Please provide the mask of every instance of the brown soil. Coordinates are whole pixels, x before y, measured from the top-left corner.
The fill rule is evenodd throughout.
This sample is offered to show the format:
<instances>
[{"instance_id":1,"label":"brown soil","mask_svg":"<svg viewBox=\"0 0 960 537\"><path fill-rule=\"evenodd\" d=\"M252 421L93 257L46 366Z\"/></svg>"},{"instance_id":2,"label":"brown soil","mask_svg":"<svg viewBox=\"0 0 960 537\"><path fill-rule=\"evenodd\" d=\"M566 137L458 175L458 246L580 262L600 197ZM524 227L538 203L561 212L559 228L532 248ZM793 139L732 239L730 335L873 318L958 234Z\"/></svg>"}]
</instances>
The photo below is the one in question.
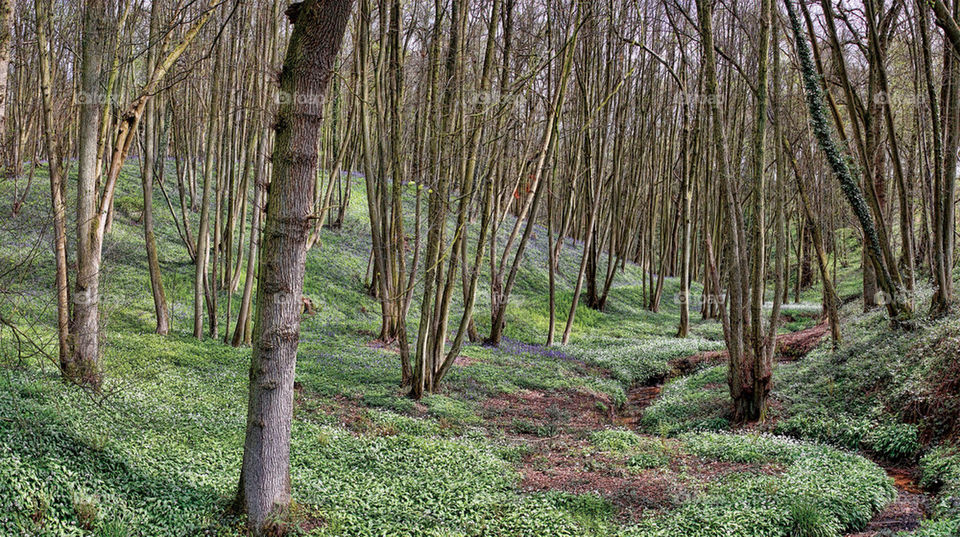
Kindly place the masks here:
<instances>
[{"instance_id":1,"label":"brown soil","mask_svg":"<svg viewBox=\"0 0 960 537\"><path fill-rule=\"evenodd\" d=\"M820 342L825 335L829 333L829 326L826 320L814 326L800 331L777 335L777 344L776 359L781 362L795 361L812 351ZM728 355L726 350L719 351L707 351L675 359L670 362L671 370L671 377L683 376L693 372L704 365L718 365L726 362Z\"/></svg>"},{"instance_id":2,"label":"brown soil","mask_svg":"<svg viewBox=\"0 0 960 537\"><path fill-rule=\"evenodd\" d=\"M918 528L927 511L928 497L916 481L917 468L885 467L886 472L893 480L898 493L897 498L885 509L874 517L863 531L846 536L848 537L882 537ZM800 331L777 336L777 361L786 362L799 360L813 350L829 332L829 325L826 320L814 326ZM684 357L671 362L672 376L683 376L691 373L704 364L715 365L723 363L727 360L727 351L710 351ZM637 392L635 410L630 404L625 411L627 425L636 422L632 416L642 414L642 410L651 403L659 391L658 387L640 388L630 393ZM958 382L942 392L956 393L955 388ZM771 398L771 405L780 404L776 399ZM653 393L648 397L644 394Z\"/></svg>"},{"instance_id":3,"label":"brown soil","mask_svg":"<svg viewBox=\"0 0 960 537\"><path fill-rule=\"evenodd\" d=\"M385 436L395 435L399 432L392 425L376 423L371 419L370 410L358 397L351 397L340 395L336 395L329 399L318 397L314 393L304 390L298 381L294 387L294 404L295 412L306 419L313 415L319 415L334 416L340 425L357 435L362 434ZM422 405L416 404L411 415L416 416L425 416L427 409Z\"/></svg>"},{"instance_id":4,"label":"brown soil","mask_svg":"<svg viewBox=\"0 0 960 537\"><path fill-rule=\"evenodd\" d=\"M500 395L486 400L482 406L482 414L488 421L502 429L514 429L519 422L530 426L565 432L590 431L598 429L611 422L613 418L613 402L607 394L589 393L571 390L561 390L549 392L526 390L522 390L514 393Z\"/></svg>"},{"instance_id":5,"label":"brown soil","mask_svg":"<svg viewBox=\"0 0 960 537\"><path fill-rule=\"evenodd\" d=\"M730 473L752 471L772 473L781 470L774 466L761 467L705 460L679 453L676 441L657 438L671 456L668 467L633 471L625 465L625 456L598 451L587 438L588 433L614 424L631 428L647 405L653 401L659 392L659 386L635 388L629 392L627 404L621 413L612 413L612 403L606 395L566 390L547 392L526 390L489 399L482 406L487 425L498 428L510 443L527 445L529 451L518 465L522 477L520 486L523 491L558 490L573 493L596 492L613 503L622 521L635 521L659 511L673 508L694 495L707 483Z\"/></svg>"},{"instance_id":6,"label":"brown soil","mask_svg":"<svg viewBox=\"0 0 960 537\"><path fill-rule=\"evenodd\" d=\"M628 391L626 404L616 413L607 395L566 390L547 392L525 390L488 399L482 406L486 422L504 432L508 440L529 446L530 450L519 465L522 476L521 488L528 491L560 490L573 493L597 492L617 506L620 518L636 520L650 513L674 507L695 493L696 489L720 476L735 472L754 471L773 473L781 470L773 466L765 467L708 461L674 453L668 469L654 469L632 472L626 468L622 457L597 452L586 438L587 433L613 424L635 430L644 410L659 397L661 386L637 386ZM806 353L816 346L827 331L827 325L823 323L807 330L778 337L778 354L793 356ZM722 363L727 357L726 351L710 351L672 361L672 376L684 375L707 363ZM682 474L686 477L681 482L676 474ZM664 441L675 447L671 440Z\"/></svg>"},{"instance_id":7,"label":"brown soil","mask_svg":"<svg viewBox=\"0 0 960 537\"><path fill-rule=\"evenodd\" d=\"M462 355L458 355L454 360L454 366L464 367L469 366L475 364L479 362L479 360L469 357Z\"/></svg>"},{"instance_id":8,"label":"brown soil","mask_svg":"<svg viewBox=\"0 0 960 537\"><path fill-rule=\"evenodd\" d=\"M800 331L787 334L782 334L777 337L777 356L780 361L793 361L805 356L815 348L829 331L829 325L826 320L814 326Z\"/></svg>"},{"instance_id":9,"label":"brown soil","mask_svg":"<svg viewBox=\"0 0 960 537\"><path fill-rule=\"evenodd\" d=\"M661 386L641 386L632 388L627 395L627 402L617 416L615 420L618 425L630 428L635 428L642 417L644 411L648 406L652 404L659 395L661 390Z\"/></svg>"},{"instance_id":10,"label":"brown soil","mask_svg":"<svg viewBox=\"0 0 960 537\"><path fill-rule=\"evenodd\" d=\"M380 350L396 354L399 354L399 348L393 343L386 343L379 339L371 339L365 344L368 348Z\"/></svg>"},{"instance_id":11,"label":"brown soil","mask_svg":"<svg viewBox=\"0 0 960 537\"><path fill-rule=\"evenodd\" d=\"M884 467L888 475L894 480L894 484L898 491L910 494L923 494L924 491L916 481L917 468L889 467Z\"/></svg>"},{"instance_id":12,"label":"brown soil","mask_svg":"<svg viewBox=\"0 0 960 537\"><path fill-rule=\"evenodd\" d=\"M671 459L667 467L641 470L632 470L626 467L624 457L596 451L587 439L567 435L547 439L522 439L533 449L520 463L521 489L527 492L557 490L580 494L594 492L609 500L617 509L617 516L620 520L634 522L657 512L674 508L694 496L710 482L732 473L749 472L777 473L783 469L773 465L761 467L754 465L712 461L678 453L675 440L663 440Z\"/></svg>"},{"instance_id":13,"label":"brown soil","mask_svg":"<svg viewBox=\"0 0 960 537\"><path fill-rule=\"evenodd\" d=\"M527 492L557 490L578 494L595 492L611 501L618 509L620 518L637 521L645 512L666 509L677 505L688 492L670 473L654 469L631 474L623 465L623 461L604 454L593 451L589 441L564 435L556 438L535 440L528 443L533 451L522 460L519 468L522 476L520 488Z\"/></svg>"},{"instance_id":14,"label":"brown soil","mask_svg":"<svg viewBox=\"0 0 960 537\"><path fill-rule=\"evenodd\" d=\"M927 497L914 479L916 469L888 467L884 469L894 481L898 494L897 498L883 511L875 515L863 531L846 536L849 537L884 537L902 531L909 531L917 529L920 525L927 511Z\"/></svg>"},{"instance_id":15,"label":"brown soil","mask_svg":"<svg viewBox=\"0 0 960 537\"><path fill-rule=\"evenodd\" d=\"M692 373L703 366L712 365L718 365L726 362L728 355L727 351L707 351L694 354L675 359L670 361L671 372L670 377L679 377L688 375Z\"/></svg>"}]
</instances>

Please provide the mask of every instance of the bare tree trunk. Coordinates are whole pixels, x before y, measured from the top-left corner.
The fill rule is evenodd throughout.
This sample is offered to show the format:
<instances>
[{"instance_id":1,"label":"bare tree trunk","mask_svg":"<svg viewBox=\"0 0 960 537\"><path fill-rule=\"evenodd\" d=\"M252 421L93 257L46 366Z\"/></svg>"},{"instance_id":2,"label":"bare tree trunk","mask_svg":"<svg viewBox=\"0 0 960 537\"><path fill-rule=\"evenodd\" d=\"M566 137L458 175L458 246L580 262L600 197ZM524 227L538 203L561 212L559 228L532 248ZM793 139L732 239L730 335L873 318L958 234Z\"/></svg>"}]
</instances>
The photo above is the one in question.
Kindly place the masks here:
<instances>
[{"instance_id":1,"label":"bare tree trunk","mask_svg":"<svg viewBox=\"0 0 960 537\"><path fill-rule=\"evenodd\" d=\"M802 205L808 220L811 224L811 237L817 256L823 287L824 303L830 327L833 347L837 349L841 340L838 311L839 301L828 265L828 261L819 227L814 221L814 214L812 210L812 206L804 186L804 181L792 156L790 156Z\"/></svg>"},{"instance_id":2,"label":"bare tree trunk","mask_svg":"<svg viewBox=\"0 0 960 537\"><path fill-rule=\"evenodd\" d=\"M758 54L759 68L755 94L756 108L753 142L753 163L752 249L748 252L744 219L737 189L732 181L724 125L718 102L718 88L712 22L712 6L709 0L697 0L697 6L700 29L705 91L709 101L715 157L717 163L726 235L727 298L729 302L729 314L725 315L724 332L729 358L727 379L733 404L733 419L738 422L759 420L765 416L766 400L771 384L772 344L762 325L762 312L765 276L765 188L764 155L766 122L767 62L771 9L770 0L763 0ZM774 312L771 321L775 324L779 301L775 303ZM769 333L776 333L772 325Z\"/></svg>"},{"instance_id":3,"label":"bare tree trunk","mask_svg":"<svg viewBox=\"0 0 960 537\"><path fill-rule=\"evenodd\" d=\"M952 298L952 259L945 255L945 236L953 236L955 223L944 220L943 214L948 205L952 206L954 194L952 186L947 192L943 187L947 184L945 172L943 129L938 101L942 100L948 109L953 110L956 105L957 92L952 89L956 85L951 82L951 69L945 69L943 73L943 90L938 100L934 85L928 16L925 3L918 0L919 27L922 69L930 114L933 149L933 180L932 191L925 189L925 196L931 206L931 231L930 250L932 255L931 268L936 289L931 300L931 312L938 315L945 313L949 309ZM944 67L954 64L953 54L944 52ZM948 123L948 130L952 129L954 120ZM942 193L947 195L941 200Z\"/></svg>"},{"instance_id":4,"label":"bare tree trunk","mask_svg":"<svg viewBox=\"0 0 960 537\"><path fill-rule=\"evenodd\" d=\"M75 357L72 370L66 372L71 379L85 383L97 388L100 382L99 315L99 282L103 234L98 225L97 196L99 173L97 158L101 109L101 71L107 35L103 20L107 7L105 0L88 0L83 11L83 29L81 71L81 98L78 140L79 144L77 206L77 273L75 284L72 332Z\"/></svg>"},{"instance_id":5,"label":"bare tree trunk","mask_svg":"<svg viewBox=\"0 0 960 537\"><path fill-rule=\"evenodd\" d=\"M143 196L143 226L148 266L156 318L156 333L163 335L169 334L169 312L163 286L154 231L153 216L153 193L154 165L157 158L156 143L156 104L153 98L146 103L144 129L144 147L142 180ZM155 43L159 30L159 1L154 1L151 7L150 34L150 42ZM151 46L147 55L147 67L148 78L155 69L157 61L157 51L155 46ZM163 165L164 155L159 155L160 165Z\"/></svg>"},{"instance_id":6,"label":"bare tree trunk","mask_svg":"<svg viewBox=\"0 0 960 537\"><path fill-rule=\"evenodd\" d=\"M679 296L680 318L676 337L685 338L689 335L690 317L690 300L692 228L691 215L693 188L692 158L693 144L689 122L689 114L688 107L684 101L683 110L683 129L681 141L681 159L680 211L681 233L680 286Z\"/></svg>"},{"instance_id":7,"label":"bare tree trunk","mask_svg":"<svg viewBox=\"0 0 960 537\"><path fill-rule=\"evenodd\" d=\"M14 5L13 0L0 0L0 166L4 166L7 162L6 149L7 145L4 139L6 132L6 106L8 70L10 58L10 47L13 37L12 28Z\"/></svg>"},{"instance_id":8,"label":"bare tree trunk","mask_svg":"<svg viewBox=\"0 0 960 537\"><path fill-rule=\"evenodd\" d=\"M750 254L751 271L748 289L750 298L750 339L752 350L744 357L748 363L739 366L741 372L753 369L742 378L750 384L742 401L734 400L734 415L750 420L765 418L768 395L772 386L772 366L775 342L775 336L779 313L779 289L783 281L778 279L768 331L764 330L763 315L767 269L766 205L767 183L765 168L768 88L768 61L772 20L772 0L761 0L760 31L758 38L758 68L753 140L753 168L754 182L753 187L752 250ZM730 360L731 368L734 361L732 354Z\"/></svg>"},{"instance_id":9,"label":"bare tree trunk","mask_svg":"<svg viewBox=\"0 0 960 537\"><path fill-rule=\"evenodd\" d=\"M580 267L574 289L571 305L561 340L562 345L566 345L569 341L586 270L586 266L589 259L589 253L594 241L596 219L599 211L599 204L603 181L602 177L591 177L593 172L592 156L589 152L590 136L585 136L585 142L587 177L587 185L592 186L590 209L588 213L589 219L586 228L586 234Z\"/></svg>"},{"instance_id":10,"label":"bare tree trunk","mask_svg":"<svg viewBox=\"0 0 960 537\"><path fill-rule=\"evenodd\" d=\"M212 84L208 125L204 154L204 164L200 222L198 230L196 253L196 265L194 287L194 338L203 339L203 317L204 303L207 303L209 313L211 299L207 296L216 292L215 285L215 280L208 280L208 266L210 251L210 200L214 178L214 153L216 149L214 141L216 130L219 98L217 82L213 80ZM214 73L220 73L222 51L217 50L215 60ZM215 310L210 317L216 318Z\"/></svg>"},{"instance_id":11,"label":"bare tree trunk","mask_svg":"<svg viewBox=\"0 0 960 537\"><path fill-rule=\"evenodd\" d=\"M517 248L506 282L496 294L498 295L491 313L491 330L486 342L495 346L498 345L503 334L507 302L515 282L525 248L532 233L535 215L544 190L541 181L546 160L555 142L555 132L561 111L572 66L573 52L576 46L581 20L580 8L578 5L576 18L571 34L561 46L564 52L560 75L560 84L550 106L546 123L546 128L538 151L532 180L534 192L519 215L517 226L524 217L531 215ZM511 240L509 239L501 260L501 268L505 268L505 261ZM511 239L515 237L518 227L514 228ZM502 281L502 271L496 278Z\"/></svg>"},{"instance_id":12,"label":"bare tree trunk","mask_svg":"<svg viewBox=\"0 0 960 537\"><path fill-rule=\"evenodd\" d=\"M308 0L290 5L286 13L294 26L280 78L280 90L295 98L284 100L279 109L273 155L273 175L267 206L251 365L247 428L237 502L248 515L248 526L254 535L271 535L273 516L284 514L291 501L289 462L294 380L306 251L317 171L318 143L324 95L351 11L351 0Z\"/></svg>"},{"instance_id":13,"label":"bare tree trunk","mask_svg":"<svg viewBox=\"0 0 960 537\"><path fill-rule=\"evenodd\" d=\"M57 128L54 120L51 90L53 83L49 45L47 33L50 22L50 4L44 0L38 0L35 5L36 15L37 38L40 60L40 79L43 113L43 122L46 133L45 142L48 164L51 194L51 206L54 219L58 339L59 361L62 373L68 380L74 369L74 357L70 344L69 299L69 286L67 272L65 206L63 195L64 188L61 157L57 145Z\"/></svg>"},{"instance_id":14,"label":"bare tree trunk","mask_svg":"<svg viewBox=\"0 0 960 537\"><path fill-rule=\"evenodd\" d=\"M956 154L960 141L958 113L957 108L960 104L960 62L956 59L960 49L959 32L955 23L956 11L960 5L955 3L952 15L941 0L933 4L938 23L944 30L944 35L953 43L953 51L944 50L941 87L939 106L933 87L930 44L927 32L926 5L918 9L921 15L921 38L923 43L924 67L933 125L935 170L933 193L933 221L934 281L937 286L932 300L931 309L934 314L941 315L947 312L953 301L953 279L955 223L955 188L957 168Z\"/></svg>"}]
</instances>

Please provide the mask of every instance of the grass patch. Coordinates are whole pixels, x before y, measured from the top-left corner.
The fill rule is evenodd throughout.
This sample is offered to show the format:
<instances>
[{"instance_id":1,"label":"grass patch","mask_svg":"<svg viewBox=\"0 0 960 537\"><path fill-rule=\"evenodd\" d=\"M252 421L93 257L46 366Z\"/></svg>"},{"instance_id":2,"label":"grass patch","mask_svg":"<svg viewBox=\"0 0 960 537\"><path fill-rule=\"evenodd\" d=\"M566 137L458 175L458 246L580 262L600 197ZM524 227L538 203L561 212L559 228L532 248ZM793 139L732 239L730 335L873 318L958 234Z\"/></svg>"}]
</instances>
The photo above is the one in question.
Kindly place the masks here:
<instances>
[{"instance_id":1,"label":"grass patch","mask_svg":"<svg viewBox=\"0 0 960 537\"><path fill-rule=\"evenodd\" d=\"M685 449L705 457L734 462L745 459L752 461L776 461L788 465L782 475L740 473L732 474L709 486L703 494L683 504L677 510L648 520L629 531L625 535L669 537L738 535L743 537L838 536L845 531L863 528L872 516L895 497L894 487L883 471L862 457L823 446L801 444L785 439L717 434L684 436Z\"/></svg>"}]
</instances>

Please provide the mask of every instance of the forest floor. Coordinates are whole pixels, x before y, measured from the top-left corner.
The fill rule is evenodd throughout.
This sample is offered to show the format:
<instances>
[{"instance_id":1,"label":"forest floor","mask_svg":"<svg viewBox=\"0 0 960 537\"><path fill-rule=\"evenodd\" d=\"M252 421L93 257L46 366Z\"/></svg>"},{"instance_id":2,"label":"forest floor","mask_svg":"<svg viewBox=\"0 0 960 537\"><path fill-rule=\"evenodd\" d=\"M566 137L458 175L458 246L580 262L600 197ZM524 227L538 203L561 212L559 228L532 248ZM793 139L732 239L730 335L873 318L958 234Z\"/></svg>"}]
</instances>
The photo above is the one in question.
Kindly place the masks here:
<instances>
[{"instance_id":1,"label":"forest floor","mask_svg":"<svg viewBox=\"0 0 960 537\"><path fill-rule=\"evenodd\" d=\"M890 467L884 466L887 473L893 480L898 492L897 499L876 515L862 531L848 534L849 537L881 537L896 532L913 531L920 527L923 520L927 515L930 509L930 496L918 485L917 478L919 470L916 466L905 468Z\"/></svg>"},{"instance_id":2,"label":"forest floor","mask_svg":"<svg viewBox=\"0 0 960 537\"><path fill-rule=\"evenodd\" d=\"M364 287L370 240L361 185L354 185L354 197L342 228L322 231L321 245L308 252L305 291L318 311L303 318L297 371L291 459L294 505L290 526L304 534L328 536L613 536L706 537L838 536L851 531L881 531L890 520L904 528L923 502L918 490L897 490L882 466L911 467L950 429L949 396L938 398L946 407L936 432L908 412L927 408L914 401L933 356L947 364L956 351L943 345L960 340L960 316L911 334L888 334L880 314L844 313L844 345L835 353L823 342L816 288L785 307L770 415L763 426L734 431L729 420L721 326L694 314L690 338L676 339L678 280L667 277L659 312L645 308L651 278L633 264L618 273L604 312L578 307L569 346L543 346L548 324L546 230L537 228L519 273L507 315L506 337L498 348L468 343L439 391L415 402L402 393L397 351L374 341L379 324L378 305ZM15 271L0 271L0 314L18 324L19 338L0 328L0 536L91 535L109 537L243 534L243 522L227 512L239 478L250 348L233 348L209 337L199 341L191 336L193 268L164 200L156 199L157 239L174 328L168 337L155 335L139 217L139 180L133 163L118 183L116 219L104 249L103 301L105 391L97 396L60 383L53 358L55 316L48 205L42 188L33 190L19 217L0 220L0 261ZM557 277L558 323L561 327L572 298L582 243L565 241ZM488 281L481 281L475 318L481 334L489 329ZM922 463L926 487L947 490L950 480ZM227 325L226 304L239 296L221 291L221 322ZM943 511L945 533L916 533L925 537L956 535ZM418 300L406 321L413 328L419 323ZM949 395L950 386L937 384L930 388ZM451 310L459 317L459 297Z\"/></svg>"},{"instance_id":3,"label":"forest floor","mask_svg":"<svg viewBox=\"0 0 960 537\"><path fill-rule=\"evenodd\" d=\"M623 461L604 453L584 457L590 450L589 433L611 425L644 432L640 426L645 409L656 401L662 389L663 379L653 379L654 385L635 385L627 391L626 403L618 408L606 407L610 402L597 395L568 391L541 392L528 390L489 399L483 403L484 426L500 429L511 442L527 446L529 451L518 465L522 477L520 489L531 492L560 491L577 494L597 493L617 507L617 518L634 523L647 513L672 508L677 497L687 494L682 485L663 471L625 472ZM875 515L863 530L847 533L847 537L881 537L918 529L929 509L929 494L918 485L918 466L893 466L881 459L876 462L882 466L897 490L897 498ZM813 326L778 335L776 359L781 362L799 361L820 344L830 330L825 320ZM747 464L699 460L694 465L688 456L670 461L669 470L675 473L682 466L694 482L706 483L731 473L758 470ZM679 378L706 365L725 364L726 351L706 351L670 360L669 378ZM662 439L667 451L680 452L679 442ZM760 470L774 474L783 469L772 466Z\"/></svg>"}]
</instances>

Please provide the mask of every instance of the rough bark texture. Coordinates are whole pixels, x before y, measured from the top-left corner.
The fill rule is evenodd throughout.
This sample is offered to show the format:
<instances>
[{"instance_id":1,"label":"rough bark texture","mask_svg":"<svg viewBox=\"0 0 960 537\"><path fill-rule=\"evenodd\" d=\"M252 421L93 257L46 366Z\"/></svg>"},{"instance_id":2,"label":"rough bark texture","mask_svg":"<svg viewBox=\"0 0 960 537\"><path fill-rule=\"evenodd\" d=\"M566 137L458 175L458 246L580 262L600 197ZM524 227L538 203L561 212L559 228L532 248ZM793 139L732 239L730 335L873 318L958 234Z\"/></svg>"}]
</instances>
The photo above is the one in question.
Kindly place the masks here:
<instances>
[{"instance_id":1,"label":"rough bark texture","mask_svg":"<svg viewBox=\"0 0 960 537\"><path fill-rule=\"evenodd\" d=\"M97 189L99 174L97 158L99 129L102 105L101 76L104 42L108 38L102 21L106 7L104 0L89 0L84 8L81 71L81 101L80 105L77 210L77 274L75 284L72 332L75 357L71 369L63 372L67 378L98 386L99 380L99 277L103 235L100 228L97 207Z\"/></svg>"},{"instance_id":2,"label":"rough bark texture","mask_svg":"<svg viewBox=\"0 0 960 537\"><path fill-rule=\"evenodd\" d=\"M281 102L277 121L275 146L272 159L274 173L267 204L251 362L247 428L238 498L248 516L248 525L255 536L271 531L276 517L282 515L290 503L289 459L294 377L299 334L300 312L307 240L311 222L317 165L317 153L323 98L350 14L352 0L309 0L291 5L287 13L294 26L280 79Z\"/></svg>"},{"instance_id":3,"label":"rough bark texture","mask_svg":"<svg viewBox=\"0 0 960 537\"><path fill-rule=\"evenodd\" d=\"M949 306L949 282L953 279L944 272L945 262L939 230L941 221L940 216L943 205L937 195L942 191L944 160L943 136L938 99L934 85L928 17L924 0L917 0L918 30L921 40L921 54L924 85L929 110L933 150L932 181L931 190L924 189L925 204L931 207L931 228L922 235L932 234L927 239L929 243L931 270L936 288L931 301L931 312L937 314L945 312ZM942 82L947 82L950 78L945 76ZM947 98L949 94L942 94L942 98ZM923 225L926 229L926 218ZM951 57L945 54L945 59Z\"/></svg>"},{"instance_id":4,"label":"rough bark texture","mask_svg":"<svg viewBox=\"0 0 960 537\"><path fill-rule=\"evenodd\" d=\"M933 199L935 204L933 226L935 262L934 272L936 288L931 307L933 313L939 315L947 312L953 301L953 275L955 238L955 201L957 162L955 156L960 146L960 121L956 110L960 99L960 68L956 55L960 48L960 33L954 20L958 7L954 4L952 15L941 0L933 3L938 26L944 29L944 35L952 42L954 52L944 51L943 57L941 89L938 108L932 85L932 73L930 65L929 40L926 35L926 14L924 9L917 10L922 13L922 37L925 53L925 71L929 86L930 104L934 131L935 159L940 165L936 172ZM939 111L942 117L937 117Z\"/></svg>"},{"instance_id":5,"label":"rough bark texture","mask_svg":"<svg viewBox=\"0 0 960 537\"><path fill-rule=\"evenodd\" d=\"M712 18L712 6L709 0L697 0L697 6L703 56L704 88L709 101L715 157L717 162L726 237L727 295L729 303L729 313L722 311L725 339L730 356L727 379L733 404L734 420L739 422L756 420L762 416L764 399L769 391L769 375L762 371L758 372L765 378L757 378L758 371L754 366L758 359L751 345L749 278L750 266L746 257L746 245L741 204L731 179L724 125L718 102L718 87L713 39ZM717 280L716 287L721 288Z\"/></svg>"}]
</instances>

